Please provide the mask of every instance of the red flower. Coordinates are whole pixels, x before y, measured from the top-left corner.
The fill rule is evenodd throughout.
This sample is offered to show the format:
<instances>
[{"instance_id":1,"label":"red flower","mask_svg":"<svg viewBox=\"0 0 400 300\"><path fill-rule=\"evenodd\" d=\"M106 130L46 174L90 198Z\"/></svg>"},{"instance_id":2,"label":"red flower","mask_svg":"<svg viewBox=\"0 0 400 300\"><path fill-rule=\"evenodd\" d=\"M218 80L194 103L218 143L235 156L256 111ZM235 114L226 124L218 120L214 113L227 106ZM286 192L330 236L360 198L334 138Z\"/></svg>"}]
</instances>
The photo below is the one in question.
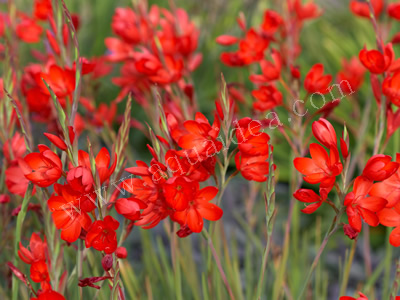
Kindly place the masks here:
<instances>
[{"instance_id":1,"label":"red flower","mask_svg":"<svg viewBox=\"0 0 400 300\"><path fill-rule=\"evenodd\" d=\"M353 57L349 62L343 59L342 64L342 69L337 75L337 79L343 92L348 94L356 92L360 88L362 84L364 79L364 75L366 71L364 67L360 63L359 59Z\"/></svg>"},{"instance_id":2,"label":"red flower","mask_svg":"<svg viewBox=\"0 0 400 300\"><path fill-rule=\"evenodd\" d=\"M40 237L34 232L31 237L29 247L30 247L30 251L24 247L23 247L21 241L19 244L18 257L19 255L20 259L26 263L31 265L30 272L30 276L33 281L38 283L50 281L49 275L47 267L46 260L47 245L46 241L42 241Z\"/></svg>"},{"instance_id":3,"label":"red flower","mask_svg":"<svg viewBox=\"0 0 400 300\"><path fill-rule=\"evenodd\" d=\"M87 212L93 210L95 206L94 200L95 198L95 194L83 195L74 191L67 185L64 186L56 184L55 186L55 190L58 195L52 195L48 201L48 205L51 212L53 220L57 229L61 229L61 238L66 241L72 243L78 239L81 233L82 229L88 230L92 222Z\"/></svg>"},{"instance_id":4,"label":"red flower","mask_svg":"<svg viewBox=\"0 0 400 300\"><path fill-rule=\"evenodd\" d=\"M31 300L65 300L64 296L57 292L52 290L45 290L40 293L37 298L31 298Z\"/></svg>"},{"instance_id":5,"label":"red flower","mask_svg":"<svg viewBox=\"0 0 400 300\"><path fill-rule=\"evenodd\" d=\"M63 69L56 65L51 65L46 73L42 73L38 76L37 80L37 84L41 87L43 93L50 96L50 92L47 88L43 81L44 79L57 97L62 98L66 97L71 95L75 88L75 71L71 70L67 68Z\"/></svg>"},{"instance_id":6,"label":"red flower","mask_svg":"<svg viewBox=\"0 0 400 300\"><path fill-rule=\"evenodd\" d=\"M294 11L296 15L298 20L302 21L303 20L316 18L321 15L321 12L316 4L312 2L308 2L307 4L302 5L301 0L295 0L294 3Z\"/></svg>"},{"instance_id":7,"label":"red flower","mask_svg":"<svg viewBox=\"0 0 400 300\"><path fill-rule=\"evenodd\" d=\"M102 220L98 220L93 223L86 235L85 244L86 248L92 247L99 251L103 251L107 254L113 253L117 248L118 241L117 240L117 236L115 231L119 228L119 222L111 216L107 216Z\"/></svg>"},{"instance_id":8,"label":"red flower","mask_svg":"<svg viewBox=\"0 0 400 300\"><path fill-rule=\"evenodd\" d=\"M17 25L16 32L17 36L23 41L27 43L36 43L40 41L40 34L41 36L43 30L42 29L35 21L25 16L24 15L22 22Z\"/></svg>"},{"instance_id":9,"label":"red flower","mask_svg":"<svg viewBox=\"0 0 400 300\"><path fill-rule=\"evenodd\" d=\"M94 180L90 169L85 166L79 166L69 170L67 176L67 181L73 190L77 191L80 193L90 192L93 188Z\"/></svg>"},{"instance_id":10,"label":"red flower","mask_svg":"<svg viewBox=\"0 0 400 300\"><path fill-rule=\"evenodd\" d=\"M374 184L370 191L370 195L383 198L388 201L387 205L388 209L393 207L400 203L400 169L397 169L397 171L389 177L381 182L378 182ZM396 157L397 163L400 163L400 156L399 153Z\"/></svg>"},{"instance_id":11,"label":"red flower","mask_svg":"<svg viewBox=\"0 0 400 300\"><path fill-rule=\"evenodd\" d=\"M237 170L239 170L244 178L250 181L253 180L258 182L262 182L266 181L269 173L269 164L267 161L269 155L257 155L259 156L251 155L247 155L243 154L239 151L235 156L235 161Z\"/></svg>"},{"instance_id":12,"label":"red flower","mask_svg":"<svg viewBox=\"0 0 400 300\"><path fill-rule=\"evenodd\" d=\"M265 111L275 108L276 106L280 106L282 103L282 99L283 97L280 91L276 89L274 85L270 85L266 86L261 86L258 90L254 90L253 89L252 94L258 101L254 103L253 104L253 108L256 110L264 112Z\"/></svg>"},{"instance_id":13,"label":"red flower","mask_svg":"<svg viewBox=\"0 0 400 300\"><path fill-rule=\"evenodd\" d=\"M358 16L370 19L370 10L368 2L366 2L358 0L352 0L350 3L350 9L352 13ZM380 15L383 10L384 5L383 0L371 0L372 8L373 6L375 16L377 17Z\"/></svg>"},{"instance_id":14,"label":"red flower","mask_svg":"<svg viewBox=\"0 0 400 300\"><path fill-rule=\"evenodd\" d=\"M19 160L20 166L26 178L35 184L41 187L47 187L58 181L61 176L62 172L62 164L60 158L52 151L48 147L43 145L39 145L39 153L34 152L27 155L22 159Z\"/></svg>"},{"instance_id":15,"label":"red flower","mask_svg":"<svg viewBox=\"0 0 400 300\"><path fill-rule=\"evenodd\" d=\"M198 182L194 182L187 178L188 177L179 176L177 177L173 177L169 179L164 183L163 187L163 191L166 201L171 208L178 211L182 211L186 209L189 205L189 200L190 202L196 192L196 187L198 186Z\"/></svg>"},{"instance_id":16,"label":"red flower","mask_svg":"<svg viewBox=\"0 0 400 300\"><path fill-rule=\"evenodd\" d=\"M3 153L8 162L15 160L21 157L25 154L26 150L26 147L24 137L18 132L16 132L13 137L5 142L3 146Z\"/></svg>"},{"instance_id":17,"label":"red flower","mask_svg":"<svg viewBox=\"0 0 400 300\"><path fill-rule=\"evenodd\" d=\"M400 21L400 3L390 3L388 6L387 11L389 16L395 19Z\"/></svg>"},{"instance_id":18,"label":"red flower","mask_svg":"<svg viewBox=\"0 0 400 300\"><path fill-rule=\"evenodd\" d=\"M110 167L111 158L107 148L103 147L96 156L95 161L96 169L100 179L100 184L102 184L111 176L115 169L117 161L117 155L115 152L113 164ZM88 153L82 150L78 150L78 162L80 166L85 166L86 168L91 169L91 166Z\"/></svg>"},{"instance_id":19,"label":"red flower","mask_svg":"<svg viewBox=\"0 0 400 300\"><path fill-rule=\"evenodd\" d=\"M50 0L35 0L34 5L34 15L37 19L45 21L46 20L50 17L52 16L52 5Z\"/></svg>"},{"instance_id":20,"label":"red flower","mask_svg":"<svg viewBox=\"0 0 400 300\"><path fill-rule=\"evenodd\" d=\"M217 36L216 42L221 45L225 46L229 46L237 43L240 40L237 37L228 35L222 35L218 37Z\"/></svg>"},{"instance_id":21,"label":"red flower","mask_svg":"<svg viewBox=\"0 0 400 300\"><path fill-rule=\"evenodd\" d=\"M400 206L398 205L391 209L385 208L378 212L377 214L379 218L379 222L383 225L389 227L396 227L391 233L389 237L389 243L395 247L399 247L400 245Z\"/></svg>"},{"instance_id":22,"label":"red flower","mask_svg":"<svg viewBox=\"0 0 400 300\"><path fill-rule=\"evenodd\" d=\"M244 154L249 155L267 155L269 151L269 135L261 131L261 121L252 120L251 118L244 118L236 122L236 134L238 146L239 150Z\"/></svg>"},{"instance_id":23,"label":"red flower","mask_svg":"<svg viewBox=\"0 0 400 300\"><path fill-rule=\"evenodd\" d=\"M330 122L323 118L321 118L317 121L313 122L312 127L312 131L315 138L324 146L328 148L337 148L337 138L335 130Z\"/></svg>"},{"instance_id":24,"label":"red flower","mask_svg":"<svg viewBox=\"0 0 400 300\"><path fill-rule=\"evenodd\" d=\"M128 253L127 252L126 248L124 247L118 247L115 252L116 256L121 259L125 259L126 258Z\"/></svg>"},{"instance_id":25,"label":"red flower","mask_svg":"<svg viewBox=\"0 0 400 300\"><path fill-rule=\"evenodd\" d=\"M264 52L267 48L269 44L268 39L259 34L252 28L248 30L244 39L240 40L239 45L239 49L237 52L233 52L229 53L225 52L221 54L221 61L225 64L229 66L241 66L248 65L254 62L262 60L264 56Z\"/></svg>"},{"instance_id":26,"label":"red flower","mask_svg":"<svg viewBox=\"0 0 400 300\"><path fill-rule=\"evenodd\" d=\"M399 107L400 107L400 71L397 71L391 76L386 77L383 82L382 91L390 100L393 104Z\"/></svg>"},{"instance_id":27,"label":"red flower","mask_svg":"<svg viewBox=\"0 0 400 300\"><path fill-rule=\"evenodd\" d=\"M193 198L190 199L190 202L186 210L182 211L178 211L173 214L172 218L183 226L188 226L191 231L198 233L202 231L203 225L203 218L210 221L217 221L222 217L223 213L222 209L215 205L209 202L218 194L218 189L214 187L209 186L199 190L199 185L200 184L196 183L196 191Z\"/></svg>"},{"instance_id":28,"label":"red flower","mask_svg":"<svg viewBox=\"0 0 400 300\"><path fill-rule=\"evenodd\" d=\"M150 31L149 25L147 23L145 18L138 15L130 8L116 8L112 20L111 26L114 33L122 38L126 42L133 45L140 43L142 40L142 37L145 41L148 37L146 36L149 35Z\"/></svg>"},{"instance_id":29,"label":"red flower","mask_svg":"<svg viewBox=\"0 0 400 300\"><path fill-rule=\"evenodd\" d=\"M362 175L372 181L383 181L391 176L397 171L399 167L399 163L390 161L392 160L391 156L380 154L378 154L371 157L368 161L363 171Z\"/></svg>"},{"instance_id":30,"label":"red flower","mask_svg":"<svg viewBox=\"0 0 400 300\"><path fill-rule=\"evenodd\" d=\"M304 82L304 86L308 93L312 94L313 93L318 93L325 94L329 92L329 85L332 79L332 76L328 74L329 75L323 75L324 71L324 67L322 64L318 63L313 66L308 73L305 78Z\"/></svg>"},{"instance_id":31,"label":"red flower","mask_svg":"<svg viewBox=\"0 0 400 300\"><path fill-rule=\"evenodd\" d=\"M342 171L343 167L339 159L339 155L337 149L333 148L330 149L330 155L328 155L327 151L321 146L313 142L310 146L310 150L311 158L295 158L294 163L295 168L301 173L305 175L304 180L311 184L316 184L320 183L320 188L330 188L334 185L336 176L338 176Z\"/></svg>"},{"instance_id":32,"label":"red flower","mask_svg":"<svg viewBox=\"0 0 400 300\"><path fill-rule=\"evenodd\" d=\"M21 242L19 242L19 246L18 255L22 261L23 261L27 264L32 264L35 262L41 261L45 261L46 259L47 245L46 240L43 241L38 234L34 233L32 233L29 245L30 249L30 252L27 248L23 247Z\"/></svg>"},{"instance_id":33,"label":"red flower","mask_svg":"<svg viewBox=\"0 0 400 300\"><path fill-rule=\"evenodd\" d=\"M330 190L329 190L322 188L320 190L320 195L316 194L313 190L309 189L300 189L296 191L293 195L297 200L306 203L313 203L308 205L303 209L301 210L303 213L310 214L316 211L322 204L327 198L328 194Z\"/></svg>"},{"instance_id":34,"label":"red flower","mask_svg":"<svg viewBox=\"0 0 400 300\"><path fill-rule=\"evenodd\" d=\"M386 206L387 202L385 199L378 197L373 196L367 197L368 194L373 186L373 182L362 176L356 177L353 187L353 191L346 195L344 203L346 207L346 212L348 217L349 223L356 231L361 232L362 225L361 218L367 223L371 226L376 226L380 223L376 213L381 210Z\"/></svg>"},{"instance_id":35,"label":"red flower","mask_svg":"<svg viewBox=\"0 0 400 300\"><path fill-rule=\"evenodd\" d=\"M274 62L272 62L265 60L261 60L260 65L262 73L262 75L250 75L250 80L255 83L265 83L279 79L282 66L282 60L281 56L277 50L273 49L272 50L271 56L273 61Z\"/></svg>"},{"instance_id":36,"label":"red flower","mask_svg":"<svg viewBox=\"0 0 400 300\"><path fill-rule=\"evenodd\" d=\"M117 212L122 215L126 218L133 221L139 220L141 217L141 210L146 208L147 206L144 202L136 198L132 197L130 198L121 198L117 200L116 199L115 207Z\"/></svg>"},{"instance_id":37,"label":"red flower","mask_svg":"<svg viewBox=\"0 0 400 300\"><path fill-rule=\"evenodd\" d=\"M265 34L269 35L273 35L279 28L284 22L281 16L276 12L272 10L266 10L264 13L263 23L261 25L261 29Z\"/></svg>"},{"instance_id":38,"label":"red flower","mask_svg":"<svg viewBox=\"0 0 400 300\"><path fill-rule=\"evenodd\" d=\"M206 157L210 157L219 152L223 146L221 142L217 140L220 129L219 119L216 117L214 122L211 126L206 117L202 114L198 112L195 117L195 120L189 120L184 122L184 126L187 132L188 133L183 134L179 139L178 145L185 150L179 151L180 154L189 158L197 157L200 161Z\"/></svg>"},{"instance_id":39,"label":"red flower","mask_svg":"<svg viewBox=\"0 0 400 300\"><path fill-rule=\"evenodd\" d=\"M348 296L344 296L340 297L340 299L338 300L368 300L368 299L363 293L359 292L360 297L356 298Z\"/></svg>"},{"instance_id":40,"label":"red flower","mask_svg":"<svg viewBox=\"0 0 400 300\"><path fill-rule=\"evenodd\" d=\"M390 66L394 58L394 54L391 42L384 48L384 52L383 54L379 51L374 49L372 50L367 50L366 47L359 52L359 58L362 64L372 73L376 74L380 74L386 71Z\"/></svg>"},{"instance_id":41,"label":"red flower","mask_svg":"<svg viewBox=\"0 0 400 300\"><path fill-rule=\"evenodd\" d=\"M13 163L6 169L5 174L5 181L7 188L8 189L10 193L18 195L24 197L27 189L30 182L24 175L23 170L20 166L19 163L15 162L17 163ZM32 196L35 193L36 189L35 186L32 192Z\"/></svg>"}]
</instances>

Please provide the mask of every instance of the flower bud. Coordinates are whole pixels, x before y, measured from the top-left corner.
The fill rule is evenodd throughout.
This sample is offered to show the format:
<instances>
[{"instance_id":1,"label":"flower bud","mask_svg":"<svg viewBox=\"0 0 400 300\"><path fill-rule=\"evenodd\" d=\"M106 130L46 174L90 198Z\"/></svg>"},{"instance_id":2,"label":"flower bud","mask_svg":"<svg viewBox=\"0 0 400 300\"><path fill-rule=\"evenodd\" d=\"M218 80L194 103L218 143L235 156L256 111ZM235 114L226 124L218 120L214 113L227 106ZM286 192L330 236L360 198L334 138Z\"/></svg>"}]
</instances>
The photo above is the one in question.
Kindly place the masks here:
<instances>
[{"instance_id":1,"label":"flower bud","mask_svg":"<svg viewBox=\"0 0 400 300\"><path fill-rule=\"evenodd\" d=\"M113 263L113 258L111 254L108 254L104 256L101 262L102 264L102 266L105 271L109 271L112 267Z\"/></svg>"},{"instance_id":2,"label":"flower bud","mask_svg":"<svg viewBox=\"0 0 400 300\"><path fill-rule=\"evenodd\" d=\"M116 256L121 259L125 259L127 256L127 251L125 247L118 247L115 252Z\"/></svg>"}]
</instances>

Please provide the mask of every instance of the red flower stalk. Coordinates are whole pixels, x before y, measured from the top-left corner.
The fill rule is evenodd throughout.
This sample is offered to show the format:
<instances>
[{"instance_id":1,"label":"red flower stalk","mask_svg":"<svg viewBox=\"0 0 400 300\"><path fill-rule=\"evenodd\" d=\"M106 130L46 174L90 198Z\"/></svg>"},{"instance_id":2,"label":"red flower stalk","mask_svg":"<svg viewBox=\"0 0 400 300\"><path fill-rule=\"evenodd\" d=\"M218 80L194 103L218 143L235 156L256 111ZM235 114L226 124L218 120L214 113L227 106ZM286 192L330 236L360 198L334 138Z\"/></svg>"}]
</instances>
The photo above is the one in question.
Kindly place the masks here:
<instances>
[{"instance_id":1,"label":"red flower stalk","mask_svg":"<svg viewBox=\"0 0 400 300\"><path fill-rule=\"evenodd\" d=\"M95 193L86 195L75 192L70 186L56 184L54 188L57 195L52 195L48 201L48 205L51 212L53 220L57 229L61 229L61 238L67 242L72 243L78 239L83 229L87 231L92 223L91 219L87 213L93 210L96 206L94 202L95 197Z\"/></svg>"},{"instance_id":2,"label":"red flower stalk","mask_svg":"<svg viewBox=\"0 0 400 300\"><path fill-rule=\"evenodd\" d=\"M375 214L386 206L387 202L385 199L378 197L373 196L367 197L373 185L373 182L365 177L360 176L356 178L353 187L353 191L346 195L344 203L346 207L346 212L348 217L349 223L356 231L361 232L362 224L361 218L362 219L371 226L377 226L379 222L378 216Z\"/></svg>"},{"instance_id":3,"label":"red flower stalk","mask_svg":"<svg viewBox=\"0 0 400 300\"><path fill-rule=\"evenodd\" d=\"M370 19L370 11L369 4L366 2L358 0L353 0L351 1L350 2L350 9L352 13L358 16ZM382 13L384 5L383 0L370 0L374 11L375 16L377 17Z\"/></svg>"},{"instance_id":4,"label":"red flower stalk","mask_svg":"<svg viewBox=\"0 0 400 300\"><path fill-rule=\"evenodd\" d=\"M313 66L307 74L304 81L304 86L308 93L312 94L314 93L318 93L325 94L329 92L329 85L332 79L332 76L328 74L329 75L323 75L324 71L324 66L320 63L318 63Z\"/></svg>"},{"instance_id":5,"label":"red flower stalk","mask_svg":"<svg viewBox=\"0 0 400 300\"><path fill-rule=\"evenodd\" d=\"M310 214L316 211L322 204L322 203L326 201L328 194L330 190L328 189L321 188L320 191L320 195L316 194L313 190L309 189L300 189L296 191L293 195L297 200L306 203L310 203L305 208L301 210L303 213Z\"/></svg>"},{"instance_id":6,"label":"red flower stalk","mask_svg":"<svg viewBox=\"0 0 400 300\"><path fill-rule=\"evenodd\" d=\"M382 181L388 178L394 174L398 170L399 166L399 162L392 162L392 157L387 155L378 154L371 157L368 161L363 171L362 175L367 178L371 181Z\"/></svg>"},{"instance_id":7,"label":"red flower stalk","mask_svg":"<svg viewBox=\"0 0 400 300\"><path fill-rule=\"evenodd\" d=\"M117 248L118 241L117 240L117 236L115 231L119 228L119 222L111 216L107 216L102 220L98 220L93 223L90 228L86 235L85 244L86 248L92 247L99 251L103 251L107 254L113 253Z\"/></svg>"},{"instance_id":8,"label":"red flower stalk","mask_svg":"<svg viewBox=\"0 0 400 300\"><path fill-rule=\"evenodd\" d=\"M343 167L340 161L338 152L336 148L330 148L330 154L328 155L327 151L321 146L313 142L310 146L310 150L311 158L295 158L294 163L295 168L301 173L305 175L304 180L311 184L316 184L320 183L320 188L325 188L329 189L334 185L336 177L342 172Z\"/></svg>"},{"instance_id":9,"label":"red flower stalk","mask_svg":"<svg viewBox=\"0 0 400 300\"><path fill-rule=\"evenodd\" d=\"M218 194L218 189L214 187L209 186L199 190L199 184L195 182L195 192L193 198L191 198L186 210L178 211L173 214L172 219L178 222L182 226L187 226L193 232L198 233L202 231L203 225L203 218L210 221L217 221L222 217L223 213L222 209L215 205L209 202Z\"/></svg>"},{"instance_id":10,"label":"red flower stalk","mask_svg":"<svg viewBox=\"0 0 400 300\"><path fill-rule=\"evenodd\" d=\"M266 86L261 86L258 90L254 90L253 89L252 94L258 101L254 102L252 107L256 110L261 111L263 112L274 108L281 105L282 103L282 99L283 97L280 91L276 89L274 85L270 85Z\"/></svg>"},{"instance_id":11,"label":"red flower stalk","mask_svg":"<svg viewBox=\"0 0 400 300\"><path fill-rule=\"evenodd\" d=\"M376 74L380 74L386 71L390 66L394 58L394 54L391 42L385 46L383 55L380 51L374 49L372 50L367 50L366 47L359 52L359 58L361 62L371 73Z\"/></svg>"},{"instance_id":12,"label":"red flower stalk","mask_svg":"<svg viewBox=\"0 0 400 300\"><path fill-rule=\"evenodd\" d=\"M321 118L317 121L313 122L312 127L312 131L315 138L324 146L328 148L337 148L337 138L335 130L330 122L323 118Z\"/></svg>"},{"instance_id":13,"label":"red flower stalk","mask_svg":"<svg viewBox=\"0 0 400 300\"><path fill-rule=\"evenodd\" d=\"M60 158L52 151L48 147L44 145L38 145L40 153L35 153L37 152L27 154L24 158L19 160L19 164L26 178L35 184L41 187L47 187L53 184L58 181L61 176L62 172L62 164Z\"/></svg>"},{"instance_id":14,"label":"red flower stalk","mask_svg":"<svg viewBox=\"0 0 400 300\"><path fill-rule=\"evenodd\" d=\"M396 71L392 76L388 76L384 79L382 89L383 94L385 94L393 104L399 107L400 107L400 71Z\"/></svg>"}]
</instances>

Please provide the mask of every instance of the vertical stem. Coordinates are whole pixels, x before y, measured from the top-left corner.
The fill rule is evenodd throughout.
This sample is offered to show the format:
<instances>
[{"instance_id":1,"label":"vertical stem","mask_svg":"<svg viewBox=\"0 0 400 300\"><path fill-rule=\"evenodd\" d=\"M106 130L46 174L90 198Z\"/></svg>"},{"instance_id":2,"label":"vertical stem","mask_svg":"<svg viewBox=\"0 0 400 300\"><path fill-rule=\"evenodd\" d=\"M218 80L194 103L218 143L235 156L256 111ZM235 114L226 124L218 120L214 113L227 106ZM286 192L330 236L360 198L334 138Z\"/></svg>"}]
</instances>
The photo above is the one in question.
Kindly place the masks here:
<instances>
[{"instance_id":1,"label":"vertical stem","mask_svg":"<svg viewBox=\"0 0 400 300\"><path fill-rule=\"evenodd\" d=\"M352 244L348 259L347 264L346 262L344 273L339 295L344 295L346 291L349 277L349 275L354 257L355 253L356 246L357 244L357 240L355 240Z\"/></svg>"}]
</instances>

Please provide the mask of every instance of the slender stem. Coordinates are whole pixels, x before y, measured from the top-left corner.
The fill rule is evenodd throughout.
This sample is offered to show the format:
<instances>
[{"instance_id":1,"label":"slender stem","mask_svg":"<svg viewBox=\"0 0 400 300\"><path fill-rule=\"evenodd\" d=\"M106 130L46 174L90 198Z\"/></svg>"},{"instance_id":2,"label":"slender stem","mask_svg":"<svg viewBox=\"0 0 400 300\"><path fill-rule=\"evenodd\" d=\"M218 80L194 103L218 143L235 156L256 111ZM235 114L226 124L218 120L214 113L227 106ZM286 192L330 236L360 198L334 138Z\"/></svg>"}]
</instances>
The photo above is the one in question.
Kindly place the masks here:
<instances>
[{"instance_id":1,"label":"slender stem","mask_svg":"<svg viewBox=\"0 0 400 300\"><path fill-rule=\"evenodd\" d=\"M352 244L349 256L345 268L342 282L339 295L344 295L346 291L347 286L350 272L351 268L355 253L356 246L357 244L357 240L355 240Z\"/></svg>"},{"instance_id":2,"label":"slender stem","mask_svg":"<svg viewBox=\"0 0 400 300\"><path fill-rule=\"evenodd\" d=\"M230 297L230 299L235 299L232 289L228 281L225 273L222 267L221 261L217 253L211 238L206 229L204 227L202 232L204 236L208 242L209 247L216 263L222 279L224 283Z\"/></svg>"},{"instance_id":3,"label":"slender stem","mask_svg":"<svg viewBox=\"0 0 400 300\"><path fill-rule=\"evenodd\" d=\"M400 283L400 258L397 262L396 275L394 280L392 289L390 297L390 300L395 300L397 298L396 296L399 289Z\"/></svg>"}]
</instances>

